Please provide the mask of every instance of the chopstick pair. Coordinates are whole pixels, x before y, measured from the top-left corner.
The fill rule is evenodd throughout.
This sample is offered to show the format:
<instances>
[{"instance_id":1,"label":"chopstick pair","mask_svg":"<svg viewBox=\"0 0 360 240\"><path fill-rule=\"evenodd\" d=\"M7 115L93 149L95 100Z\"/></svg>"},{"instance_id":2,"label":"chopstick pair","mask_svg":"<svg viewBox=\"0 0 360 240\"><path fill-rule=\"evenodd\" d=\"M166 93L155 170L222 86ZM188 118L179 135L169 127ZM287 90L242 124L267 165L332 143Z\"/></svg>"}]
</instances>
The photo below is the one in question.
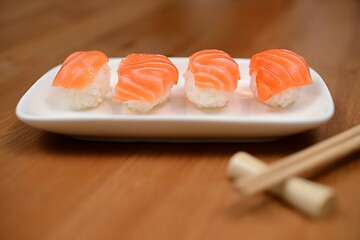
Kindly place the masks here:
<instances>
[{"instance_id":1,"label":"chopstick pair","mask_svg":"<svg viewBox=\"0 0 360 240\"><path fill-rule=\"evenodd\" d=\"M234 185L237 190L244 196L248 196L265 190L269 190L274 193L281 196L293 205L313 216L323 215L329 212L334 202L334 192L331 188L302 179L291 176L302 175L331 163L340 158L360 149L360 124L346 131L303 150L284 158L273 164L267 165L248 154L244 153L236 153L231 159L228 166L228 172L229 176L235 178ZM252 176L244 173L253 173Z\"/></svg>"},{"instance_id":2,"label":"chopstick pair","mask_svg":"<svg viewBox=\"0 0 360 240\"><path fill-rule=\"evenodd\" d=\"M312 169L322 167L333 162L338 159L360 149L360 124L342 133L316 144L296 153L284 158L281 160L268 166L268 168L262 173L258 175L252 175L237 182L237 189L244 195L249 195L257 193L277 184L292 176L303 174Z\"/></svg>"}]
</instances>

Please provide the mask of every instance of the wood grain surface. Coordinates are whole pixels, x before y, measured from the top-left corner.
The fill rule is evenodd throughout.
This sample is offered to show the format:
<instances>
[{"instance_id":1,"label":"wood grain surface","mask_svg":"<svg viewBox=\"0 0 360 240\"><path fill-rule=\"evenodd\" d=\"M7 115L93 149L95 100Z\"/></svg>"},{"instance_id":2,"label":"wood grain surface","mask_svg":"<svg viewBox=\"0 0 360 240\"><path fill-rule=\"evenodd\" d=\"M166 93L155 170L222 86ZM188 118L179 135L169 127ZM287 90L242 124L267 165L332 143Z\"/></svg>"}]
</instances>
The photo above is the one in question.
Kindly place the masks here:
<instances>
[{"instance_id":1,"label":"wood grain surface","mask_svg":"<svg viewBox=\"0 0 360 240\"><path fill-rule=\"evenodd\" d=\"M302 149L360 123L360 2L356 0L302 1L289 0L259 1L182 0L174 1L152 0L119 1L115 0L37 0L1 0L0 5L0 138L0 239L173 239L192 240L207 239L360 239L360 153L354 154L316 176L314 180L334 187L338 195L338 211L328 218L314 220L300 214L276 199L263 194L246 199L241 198L232 188L225 175L226 164L230 156L238 150L246 151L269 163ZM121 143L77 141L65 136L46 133L24 125L15 117L15 107L20 98L39 77L52 67L61 63L68 54L74 51L98 49L113 57L119 57L134 52L160 53L169 56L188 56L196 51L208 48L222 49L234 57L247 58L260 51L272 48L287 48L304 56L310 66L322 75L334 99L336 109L334 117L327 123L316 129L268 143Z\"/></svg>"}]
</instances>

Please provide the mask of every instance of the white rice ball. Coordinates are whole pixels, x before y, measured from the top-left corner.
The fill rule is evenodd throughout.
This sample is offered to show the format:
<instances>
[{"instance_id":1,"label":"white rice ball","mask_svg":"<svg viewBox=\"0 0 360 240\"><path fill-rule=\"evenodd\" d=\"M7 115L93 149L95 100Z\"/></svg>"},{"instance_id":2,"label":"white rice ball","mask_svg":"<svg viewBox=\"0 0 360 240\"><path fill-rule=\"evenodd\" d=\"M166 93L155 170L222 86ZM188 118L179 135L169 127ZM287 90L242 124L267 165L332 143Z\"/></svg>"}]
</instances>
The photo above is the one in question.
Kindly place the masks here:
<instances>
[{"instance_id":1,"label":"white rice ball","mask_svg":"<svg viewBox=\"0 0 360 240\"><path fill-rule=\"evenodd\" d=\"M110 90L110 68L108 64L104 64L104 65L99 71L96 77L93 82L86 86L80 89L70 88L71 89L64 88L66 103L74 109L78 110L95 107L104 100L105 96Z\"/></svg>"},{"instance_id":2,"label":"white rice ball","mask_svg":"<svg viewBox=\"0 0 360 240\"><path fill-rule=\"evenodd\" d=\"M266 101L264 103L274 107L280 107L284 108L296 101L299 97L301 93L302 89L302 87L291 87L275 95ZM253 73L251 77L250 84L250 88L256 98L258 98L258 95L256 81L256 72Z\"/></svg>"},{"instance_id":3,"label":"white rice ball","mask_svg":"<svg viewBox=\"0 0 360 240\"><path fill-rule=\"evenodd\" d=\"M171 84L165 92L164 95L155 101L154 102L150 102L138 100L132 100L124 102L124 105L125 103L127 107L134 111L143 112L147 112L157 105L161 104L163 102L169 97L171 93L171 89L172 85Z\"/></svg>"},{"instance_id":4,"label":"white rice ball","mask_svg":"<svg viewBox=\"0 0 360 240\"><path fill-rule=\"evenodd\" d=\"M185 82L185 92L187 97L192 103L198 107L203 108L214 108L221 107L225 106L228 101L231 97L233 93L232 92L220 91L212 89L205 89L196 87L193 74L189 71L188 71L184 74Z\"/></svg>"}]
</instances>

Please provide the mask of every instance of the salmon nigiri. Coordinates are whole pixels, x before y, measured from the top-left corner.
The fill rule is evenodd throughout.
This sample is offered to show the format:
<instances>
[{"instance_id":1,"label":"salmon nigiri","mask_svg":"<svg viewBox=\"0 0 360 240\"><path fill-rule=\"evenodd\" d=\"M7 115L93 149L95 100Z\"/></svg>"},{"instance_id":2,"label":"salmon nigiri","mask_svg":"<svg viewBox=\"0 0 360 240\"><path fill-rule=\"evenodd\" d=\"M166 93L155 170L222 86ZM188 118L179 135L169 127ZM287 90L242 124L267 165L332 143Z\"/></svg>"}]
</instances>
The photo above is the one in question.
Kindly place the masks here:
<instances>
[{"instance_id":1,"label":"salmon nigiri","mask_svg":"<svg viewBox=\"0 0 360 240\"><path fill-rule=\"evenodd\" d=\"M115 93L114 102L123 102L131 109L136 111L145 112L149 111L155 106L165 101L169 96L173 85L177 84L178 78L178 71L174 64L165 56L156 54L131 54L122 60L117 70L118 76L118 81L115 87Z\"/></svg>"},{"instance_id":2,"label":"salmon nigiri","mask_svg":"<svg viewBox=\"0 0 360 240\"><path fill-rule=\"evenodd\" d=\"M61 87L66 95L65 100L73 109L80 109L94 107L101 103L108 92L110 88L110 69L108 65L108 57L103 53L99 51L79 51L71 54L65 60L55 78L52 85L57 87Z\"/></svg>"},{"instance_id":3,"label":"salmon nigiri","mask_svg":"<svg viewBox=\"0 0 360 240\"><path fill-rule=\"evenodd\" d=\"M230 55L220 50L210 49L212 50L203 50L195 53L189 58L188 71L184 74L185 80L185 93L189 100L198 107L209 107L211 108L224 106L230 98L237 87L238 80L240 79L240 74L238 64L232 59Z\"/></svg>"},{"instance_id":4,"label":"salmon nigiri","mask_svg":"<svg viewBox=\"0 0 360 240\"><path fill-rule=\"evenodd\" d=\"M312 80L308 65L303 57L289 50L281 49L273 49L258 53L251 58L250 67L250 72L251 80L250 87L256 98L261 102L277 107L285 107L292 103L300 96L301 90L301 86L312 84Z\"/></svg>"}]
</instances>

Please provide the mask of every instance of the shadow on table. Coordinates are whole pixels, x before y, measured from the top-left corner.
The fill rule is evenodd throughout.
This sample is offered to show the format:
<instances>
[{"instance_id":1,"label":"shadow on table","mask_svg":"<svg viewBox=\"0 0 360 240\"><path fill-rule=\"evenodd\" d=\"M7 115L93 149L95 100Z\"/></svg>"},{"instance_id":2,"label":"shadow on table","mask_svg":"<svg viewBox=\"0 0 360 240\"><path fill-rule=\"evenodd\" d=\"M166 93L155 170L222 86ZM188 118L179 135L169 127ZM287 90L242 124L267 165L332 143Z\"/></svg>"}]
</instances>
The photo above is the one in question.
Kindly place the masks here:
<instances>
[{"instance_id":1,"label":"shadow on table","mask_svg":"<svg viewBox=\"0 0 360 240\"><path fill-rule=\"evenodd\" d=\"M87 141L74 139L70 137L48 133L43 133L39 138L39 142L42 149L49 153L68 155L80 155L103 154L104 157L111 155L127 155L131 154L152 155L157 154L173 156L195 156L204 157L208 156L210 160L214 156L229 157L234 153L238 151L246 151L258 157L265 157L272 159L293 153L313 144L317 141L316 131L308 131L306 132L286 137L274 141L266 142L237 142L233 141L225 142L216 142L216 140L207 142L194 141L184 142L142 142L137 141L127 142L123 141L119 142L107 141Z\"/></svg>"}]
</instances>

